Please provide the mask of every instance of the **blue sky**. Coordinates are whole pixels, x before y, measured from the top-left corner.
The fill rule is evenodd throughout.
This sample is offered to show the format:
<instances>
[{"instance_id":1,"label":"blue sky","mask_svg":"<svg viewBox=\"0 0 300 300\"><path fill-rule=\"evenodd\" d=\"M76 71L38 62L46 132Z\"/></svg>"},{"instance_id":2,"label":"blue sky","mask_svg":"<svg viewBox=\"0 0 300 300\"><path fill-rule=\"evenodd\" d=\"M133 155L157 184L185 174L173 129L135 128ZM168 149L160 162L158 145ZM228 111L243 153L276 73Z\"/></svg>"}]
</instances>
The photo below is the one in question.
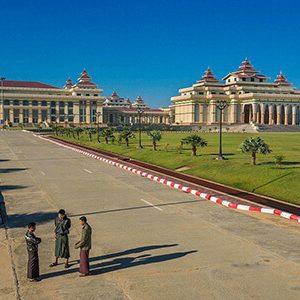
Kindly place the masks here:
<instances>
[{"instance_id":1,"label":"blue sky","mask_svg":"<svg viewBox=\"0 0 300 300\"><path fill-rule=\"evenodd\" d=\"M68 76L75 80L83 68L87 69L95 82L104 90L104 95L110 95L114 89L121 95L132 99L141 94L145 100L153 106L169 105L170 97L177 94L179 88L187 86L200 79L205 69L210 66L217 77L221 78L229 72L235 70L246 55L258 70L272 79L282 70L285 75L295 86L300 87L300 4L297 0L271 1L200 0L196 1L186 0L169 1L163 0L140 1L132 0L121 1L72 0L8 1L0 0L0 76L17 80L35 80L59 86L63 86Z\"/></svg>"}]
</instances>

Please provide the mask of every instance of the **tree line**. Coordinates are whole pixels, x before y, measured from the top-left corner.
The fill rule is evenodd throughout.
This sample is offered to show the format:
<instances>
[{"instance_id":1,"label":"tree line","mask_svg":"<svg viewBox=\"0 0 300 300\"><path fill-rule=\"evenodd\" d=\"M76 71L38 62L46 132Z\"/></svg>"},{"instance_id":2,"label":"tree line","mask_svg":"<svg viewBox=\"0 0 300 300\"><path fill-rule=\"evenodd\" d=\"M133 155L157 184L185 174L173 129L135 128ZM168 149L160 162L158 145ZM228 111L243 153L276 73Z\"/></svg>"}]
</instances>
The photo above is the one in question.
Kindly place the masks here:
<instances>
[{"instance_id":1,"label":"tree line","mask_svg":"<svg viewBox=\"0 0 300 300\"><path fill-rule=\"evenodd\" d=\"M54 131L57 136L65 136L79 140L81 135L85 133L88 137L90 142L92 142L95 135L97 135L97 142L101 144L101 138L105 139L104 140L105 144L114 143L117 141L120 146L123 140L128 148L131 140L136 138L134 130L133 132L129 127L124 127L122 131L118 132L114 131L114 129L110 127L106 128L102 128L98 131L93 128L86 128L84 129L80 127L53 127ZM261 154L265 155L271 153L272 151L269 146L264 140L259 137L251 137L244 140L238 148L244 153L249 153L251 156L251 163L256 166L257 154ZM189 145L191 148L191 152L192 156L197 156L197 152L199 148L207 147L208 142L198 134L192 134L182 139L181 140L180 145ZM157 130L147 131L147 135L148 135L152 143L152 147L154 151L157 151L157 144L162 138L162 132Z\"/></svg>"}]
</instances>

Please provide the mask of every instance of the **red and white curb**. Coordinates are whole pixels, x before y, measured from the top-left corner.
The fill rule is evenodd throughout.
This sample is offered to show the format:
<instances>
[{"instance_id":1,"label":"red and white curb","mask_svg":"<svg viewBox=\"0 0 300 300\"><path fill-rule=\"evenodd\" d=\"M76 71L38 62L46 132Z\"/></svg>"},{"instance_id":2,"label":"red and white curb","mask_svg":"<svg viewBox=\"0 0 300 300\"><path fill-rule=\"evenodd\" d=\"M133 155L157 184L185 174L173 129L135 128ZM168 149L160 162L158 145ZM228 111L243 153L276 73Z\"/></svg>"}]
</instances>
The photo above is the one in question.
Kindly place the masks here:
<instances>
[{"instance_id":1,"label":"red and white curb","mask_svg":"<svg viewBox=\"0 0 300 300\"><path fill-rule=\"evenodd\" d=\"M101 161L128 171L154 181L171 187L193 195L201 198L224 206L229 208L234 209L245 211L258 212L266 214L271 214L279 216L283 218L296 221L300 224L300 216L276 209L265 207L258 207L240 204L235 203L228 201L222 199L206 193L191 188L160 177L155 176L146 172L131 167L118 162L113 161L102 156L90 153L87 151L81 150L50 139L45 138L39 135L33 135L39 138L55 144L82 154Z\"/></svg>"}]
</instances>

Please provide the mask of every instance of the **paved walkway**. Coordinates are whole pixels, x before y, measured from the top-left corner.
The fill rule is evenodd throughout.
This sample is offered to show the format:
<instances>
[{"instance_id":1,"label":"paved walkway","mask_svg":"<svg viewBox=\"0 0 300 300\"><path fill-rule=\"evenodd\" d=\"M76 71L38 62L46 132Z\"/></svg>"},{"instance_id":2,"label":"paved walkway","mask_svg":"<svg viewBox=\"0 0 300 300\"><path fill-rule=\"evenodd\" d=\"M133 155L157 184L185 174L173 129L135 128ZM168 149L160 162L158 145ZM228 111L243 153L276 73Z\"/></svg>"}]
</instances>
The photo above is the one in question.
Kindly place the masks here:
<instances>
[{"instance_id":1,"label":"paved walkway","mask_svg":"<svg viewBox=\"0 0 300 300\"><path fill-rule=\"evenodd\" d=\"M8 250L11 246L21 299L162 299L300 299L299 275L300 271L300 241L299 224L269 216L233 211L134 175L33 137L30 133L16 132L0 132L0 179L9 217L8 242L5 238L3 228L0 237L0 299L14 299L15 284L12 272L4 272L1 266L10 271L10 258ZM78 251L71 248L73 266L67 270L61 265L51 270L48 265L53 258L53 219L58 208L65 208L72 217L71 246L77 240L80 233L78 217L85 214L94 230L91 268L94 276L78 278ZM24 243L24 226L30 221L36 221L38 225L37 233L43 240L40 250L42 281L36 284L29 284L26 279L26 251Z\"/></svg>"}]
</instances>

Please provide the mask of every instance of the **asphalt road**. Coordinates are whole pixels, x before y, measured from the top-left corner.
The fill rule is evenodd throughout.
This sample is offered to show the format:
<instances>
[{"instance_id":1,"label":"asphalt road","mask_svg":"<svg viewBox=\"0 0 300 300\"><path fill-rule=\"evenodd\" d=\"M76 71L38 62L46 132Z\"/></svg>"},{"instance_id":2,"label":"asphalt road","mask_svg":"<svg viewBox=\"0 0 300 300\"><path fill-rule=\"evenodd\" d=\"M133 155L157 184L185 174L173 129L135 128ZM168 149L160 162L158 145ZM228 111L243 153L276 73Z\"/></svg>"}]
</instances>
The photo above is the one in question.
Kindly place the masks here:
<instances>
[{"instance_id":1,"label":"asphalt road","mask_svg":"<svg viewBox=\"0 0 300 300\"><path fill-rule=\"evenodd\" d=\"M5 198L9 221L9 244L12 250L21 299L135 299L140 300L159 299L300 299L300 241L299 224L272 216L237 212L194 197L71 151L34 137L30 133L18 132L0 132L0 169L1 189ZM70 242L72 246L80 236L79 216L86 215L93 230L93 244L91 264L92 276L85 278L78 278L78 251L71 247L71 258L74 264L70 269L65 270L62 264L55 268L48 267L53 258L53 219L58 208L65 208L72 219ZM26 279L26 251L24 243L25 224L35 220L38 224L37 233L42 239L40 250L42 281L38 283L28 283ZM11 274L4 275L0 271L0 299L14 299L13 292L15 285ZM7 257L1 264L10 263Z\"/></svg>"}]
</instances>

